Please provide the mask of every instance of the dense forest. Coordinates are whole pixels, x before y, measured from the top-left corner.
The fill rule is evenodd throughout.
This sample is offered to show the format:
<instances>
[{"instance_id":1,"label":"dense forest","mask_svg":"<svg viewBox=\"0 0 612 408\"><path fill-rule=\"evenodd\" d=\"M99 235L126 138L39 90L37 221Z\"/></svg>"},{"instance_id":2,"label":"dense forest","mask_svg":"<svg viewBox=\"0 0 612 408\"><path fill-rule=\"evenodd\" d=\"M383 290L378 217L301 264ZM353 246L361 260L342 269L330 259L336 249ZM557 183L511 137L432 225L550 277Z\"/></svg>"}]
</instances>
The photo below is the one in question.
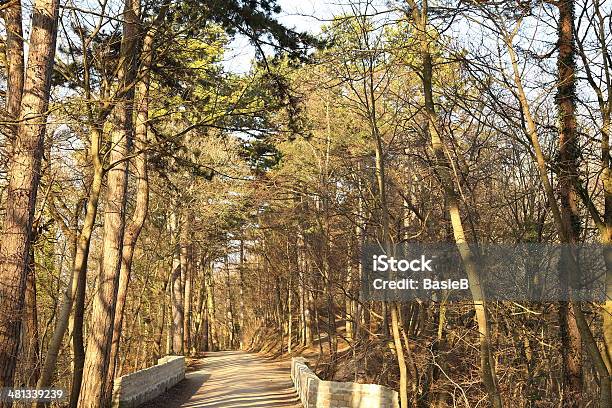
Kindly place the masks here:
<instances>
[{"instance_id":1,"label":"dense forest","mask_svg":"<svg viewBox=\"0 0 612 408\"><path fill-rule=\"evenodd\" d=\"M321 28L303 31L283 22L281 6L299 2L268 0L10 0L1 2L0 106L0 387L60 387L69 391L62 407L109 407L114 378L148 367L169 353L196 357L207 351L247 349L283 356L309 354L321 378L387 385L399 392L402 407L612 407L612 161L610 155L612 107L612 0L483 1L347 0L335 3L333 16L298 16ZM478 285L483 273L471 257L480 245L509 243L600 244L607 271L605 302L566 300L546 302L488 299ZM460 249L462 265L470 281L472 300L383 302L362 298L363 248L369 243L451 243ZM231 59L238 40L255 55L246 67Z\"/></svg>"}]
</instances>

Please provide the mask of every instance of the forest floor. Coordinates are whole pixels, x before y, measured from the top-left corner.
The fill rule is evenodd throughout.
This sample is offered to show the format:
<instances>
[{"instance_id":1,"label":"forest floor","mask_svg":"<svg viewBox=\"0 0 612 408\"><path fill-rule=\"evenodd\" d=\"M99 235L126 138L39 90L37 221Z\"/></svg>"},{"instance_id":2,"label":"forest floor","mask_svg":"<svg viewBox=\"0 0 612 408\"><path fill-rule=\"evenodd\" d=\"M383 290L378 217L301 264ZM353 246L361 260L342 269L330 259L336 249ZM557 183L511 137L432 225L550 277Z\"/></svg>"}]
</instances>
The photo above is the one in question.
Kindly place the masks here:
<instances>
[{"instance_id":1,"label":"forest floor","mask_svg":"<svg viewBox=\"0 0 612 408\"><path fill-rule=\"evenodd\" d=\"M291 381L290 374L290 364L287 360L279 361L261 354L238 351L223 351L219 352L206 353L203 358L190 360L190 369L184 380L164 394L140 407L141 408L211 408L215 407L234 408L254 408L275 407L296 408L301 407Z\"/></svg>"}]
</instances>

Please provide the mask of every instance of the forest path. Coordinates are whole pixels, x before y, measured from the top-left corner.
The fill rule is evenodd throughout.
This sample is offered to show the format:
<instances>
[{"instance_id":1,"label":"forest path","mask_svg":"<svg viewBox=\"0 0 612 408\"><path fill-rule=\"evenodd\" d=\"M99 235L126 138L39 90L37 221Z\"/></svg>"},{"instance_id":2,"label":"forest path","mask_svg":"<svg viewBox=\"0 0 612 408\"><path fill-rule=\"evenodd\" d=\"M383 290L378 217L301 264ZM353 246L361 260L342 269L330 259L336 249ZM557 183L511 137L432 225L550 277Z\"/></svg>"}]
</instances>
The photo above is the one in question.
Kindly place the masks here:
<instances>
[{"instance_id":1,"label":"forest path","mask_svg":"<svg viewBox=\"0 0 612 408\"><path fill-rule=\"evenodd\" d=\"M140 406L140 408L227 408L302 407L294 390L290 376L290 365L288 361L280 362L272 360L258 354L239 351L207 352L204 358L196 362L196 370L187 373L186 378L175 387L155 399Z\"/></svg>"}]
</instances>

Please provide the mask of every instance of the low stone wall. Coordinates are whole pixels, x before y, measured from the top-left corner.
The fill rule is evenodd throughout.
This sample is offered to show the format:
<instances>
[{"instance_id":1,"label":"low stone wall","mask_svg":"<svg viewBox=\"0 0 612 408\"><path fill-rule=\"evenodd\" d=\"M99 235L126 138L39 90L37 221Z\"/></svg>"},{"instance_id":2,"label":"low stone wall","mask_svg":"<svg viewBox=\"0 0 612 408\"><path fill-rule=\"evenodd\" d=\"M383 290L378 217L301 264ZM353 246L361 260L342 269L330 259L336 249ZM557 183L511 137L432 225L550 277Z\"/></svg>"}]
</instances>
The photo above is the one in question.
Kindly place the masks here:
<instances>
[{"instance_id":1,"label":"low stone wall","mask_svg":"<svg viewBox=\"0 0 612 408\"><path fill-rule=\"evenodd\" d=\"M306 364L306 358L292 358L291 375L294 385L304 408L399 408L398 393L384 386L373 384L363 384L344 382L325 381L318 378Z\"/></svg>"},{"instance_id":2,"label":"low stone wall","mask_svg":"<svg viewBox=\"0 0 612 408\"><path fill-rule=\"evenodd\" d=\"M153 399L178 383L185 378L185 358L182 356L167 356L158 360L158 364L149 368L132 373L115 379L114 383L112 403L113 408L135 408L147 401Z\"/></svg>"}]
</instances>

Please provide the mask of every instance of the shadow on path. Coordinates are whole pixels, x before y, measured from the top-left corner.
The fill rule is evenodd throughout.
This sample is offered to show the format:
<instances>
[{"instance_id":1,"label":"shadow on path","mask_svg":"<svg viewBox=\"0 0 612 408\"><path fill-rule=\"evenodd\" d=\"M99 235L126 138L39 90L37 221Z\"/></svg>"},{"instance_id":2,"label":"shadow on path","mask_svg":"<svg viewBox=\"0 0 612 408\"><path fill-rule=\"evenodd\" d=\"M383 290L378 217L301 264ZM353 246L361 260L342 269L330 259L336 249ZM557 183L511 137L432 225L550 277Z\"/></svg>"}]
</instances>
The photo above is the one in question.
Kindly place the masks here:
<instances>
[{"instance_id":1,"label":"shadow on path","mask_svg":"<svg viewBox=\"0 0 612 408\"><path fill-rule=\"evenodd\" d=\"M272 407L297 408L301 407L291 382L289 363L272 361L262 356L252 353L233 351L207 353L199 365L201 369L188 373L185 380L181 381L178 385L159 397L140 406L140 408L258 408Z\"/></svg>"}]
</instances>

